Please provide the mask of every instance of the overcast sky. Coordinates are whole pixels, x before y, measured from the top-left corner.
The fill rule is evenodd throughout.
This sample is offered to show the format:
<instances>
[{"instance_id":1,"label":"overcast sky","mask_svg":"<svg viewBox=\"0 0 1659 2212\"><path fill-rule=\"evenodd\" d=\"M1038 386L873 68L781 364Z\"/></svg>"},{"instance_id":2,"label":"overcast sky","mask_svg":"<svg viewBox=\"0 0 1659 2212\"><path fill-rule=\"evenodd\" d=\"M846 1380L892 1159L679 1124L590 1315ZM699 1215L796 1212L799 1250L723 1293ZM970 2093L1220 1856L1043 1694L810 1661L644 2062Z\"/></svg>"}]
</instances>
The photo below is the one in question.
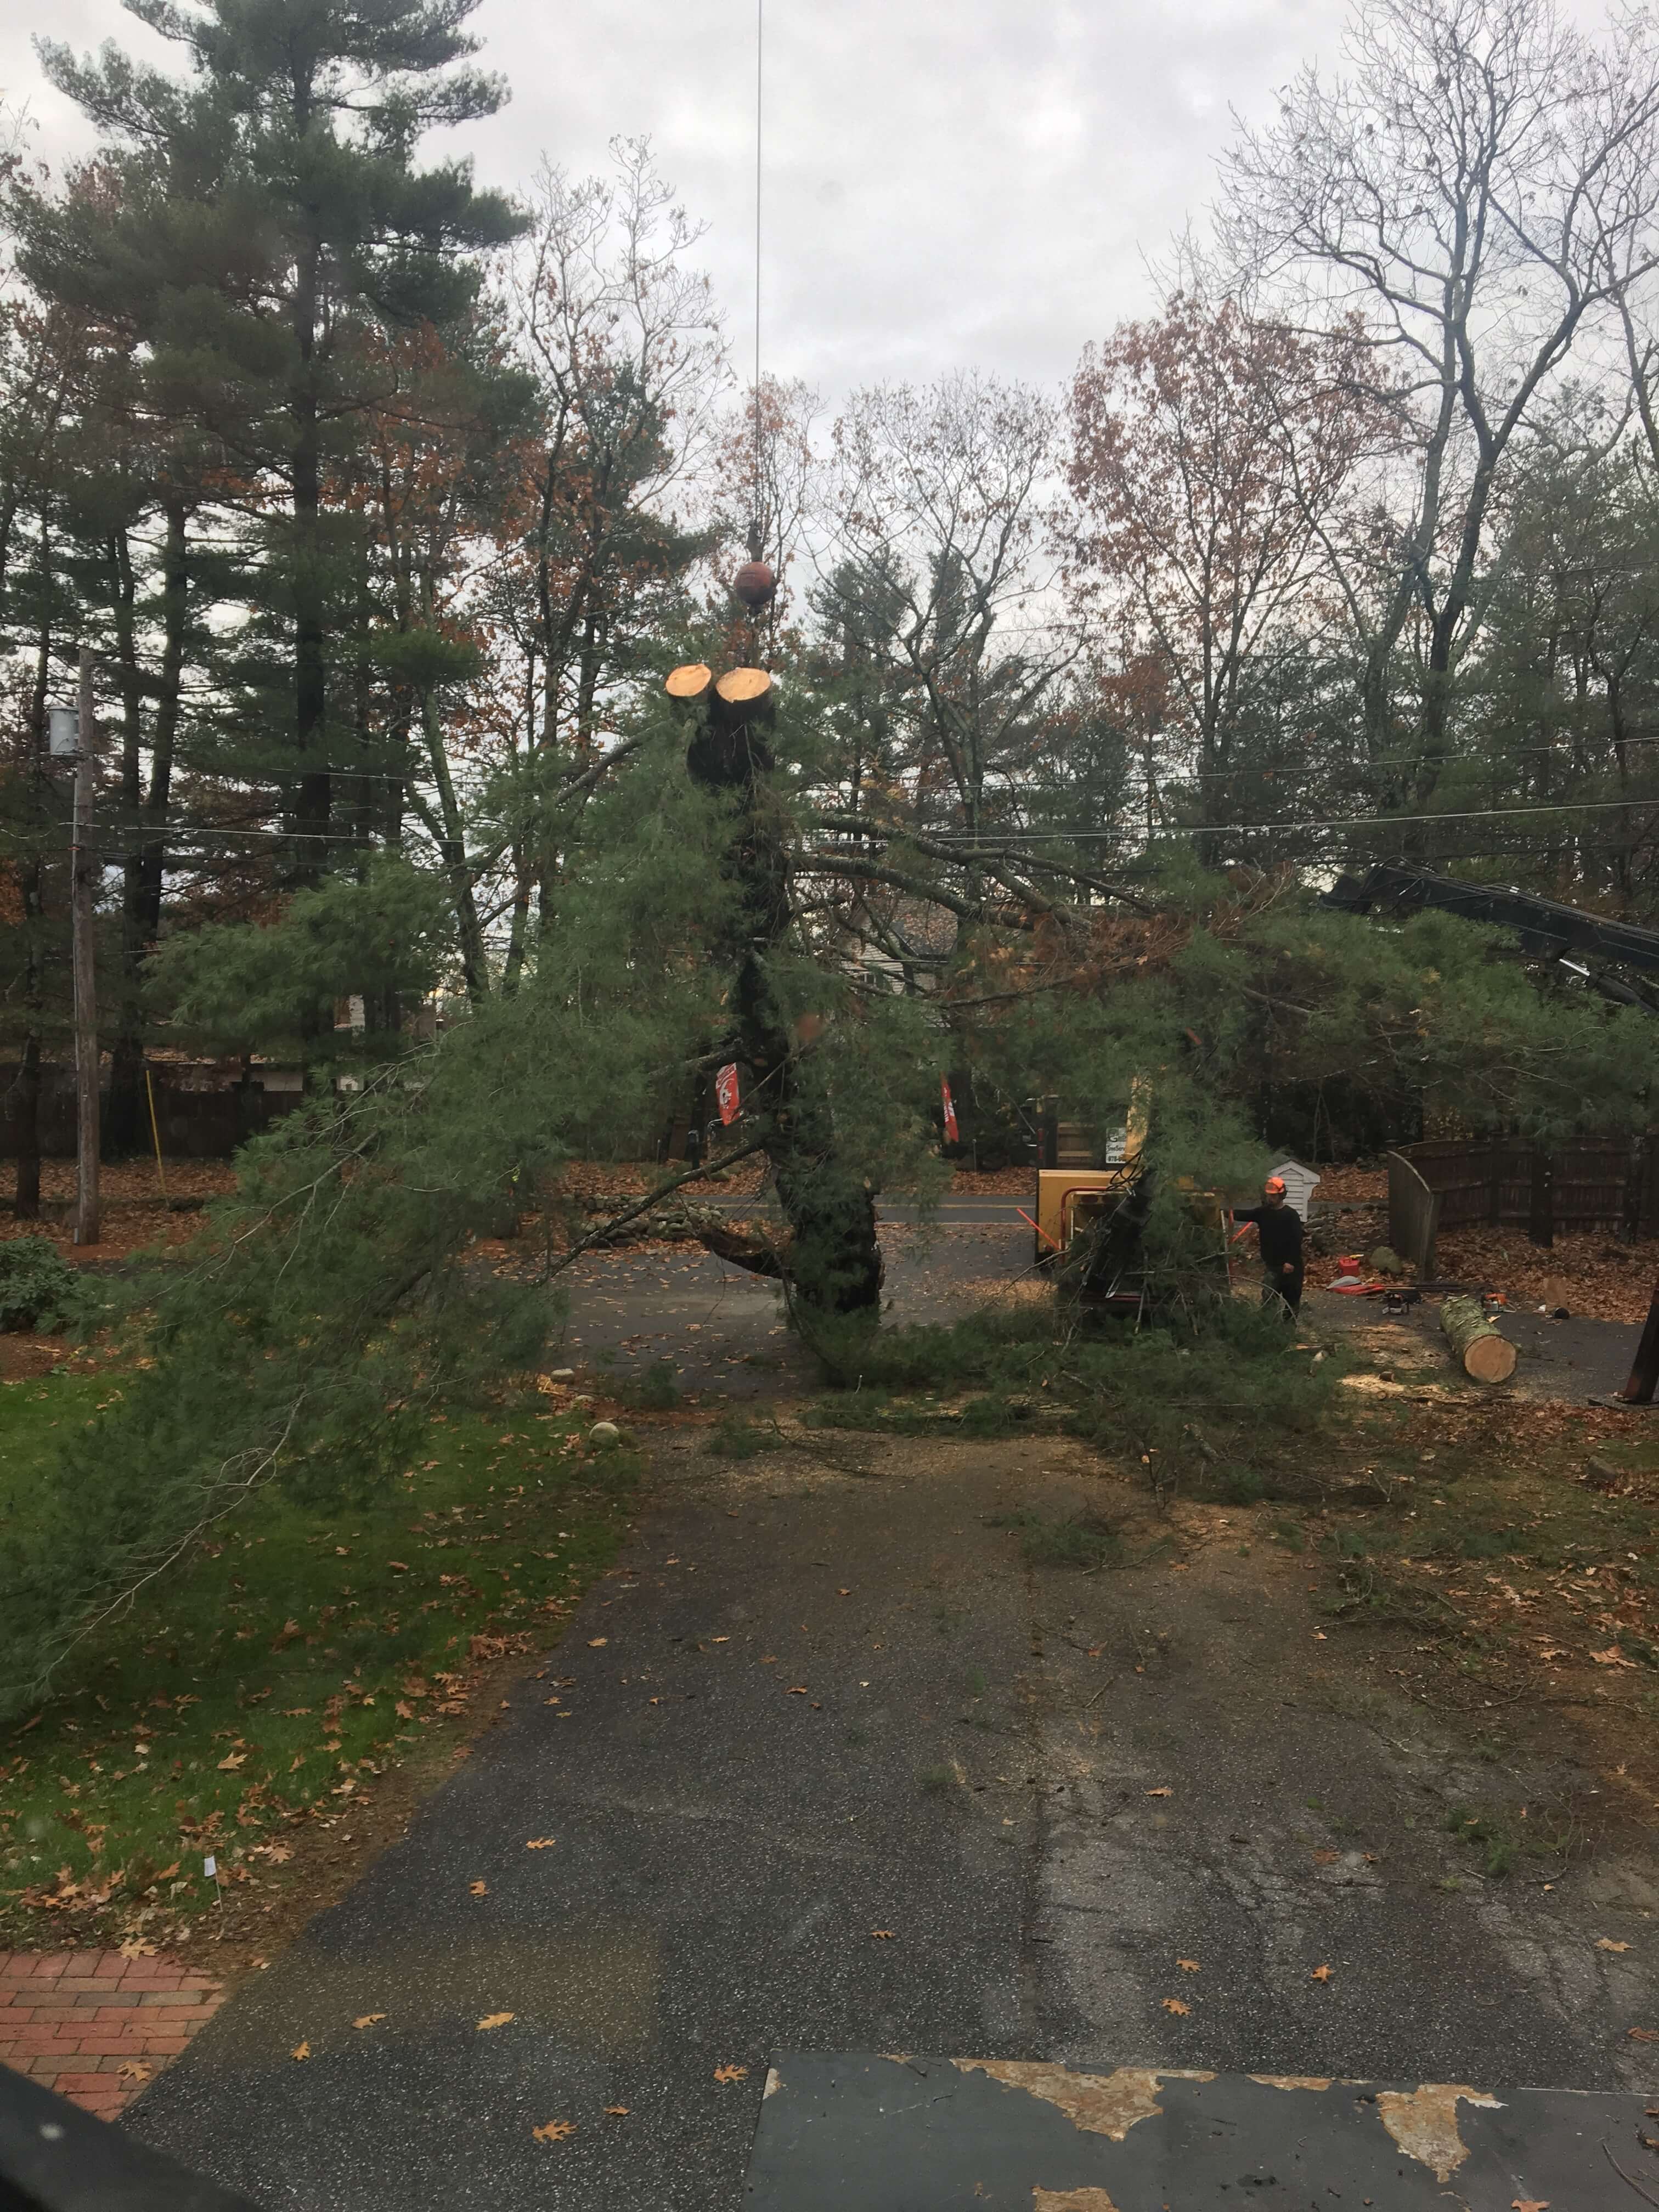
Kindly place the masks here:
<instances>
[{"instance_id":1,"label":"overcast sky","mask_svg":"<svg viewBox=\"0 0 1659 2212\"><path fill-rule=\"evenodd\" d=\"M830 398L866 380L921 378L966 364L1046 382L1067 374L1085 340L1155 303L1146 264L1210 198L1231 106L1257 118L1303 59L1338 60L1346 0L765 0L767 82L763 356L769 371L805 378ZM544 151L578 173L603 165L612 135L645 135L690 212L710 225L702 249L746 362L752 313L755 0L483 0L475 18L487 64L508 76L514 97L502 114L460 135L485 179L511 187L527 176ZM29 38L42 31L85 49L110 38L160 58L169 51L111 0L9 0L0 27L0 88L39 118L38 150L54 158L85 150L85 125L41 82ZM1601 14L1591 0L1574 0L1573 15Z\"/></svg>"}]
</instances>

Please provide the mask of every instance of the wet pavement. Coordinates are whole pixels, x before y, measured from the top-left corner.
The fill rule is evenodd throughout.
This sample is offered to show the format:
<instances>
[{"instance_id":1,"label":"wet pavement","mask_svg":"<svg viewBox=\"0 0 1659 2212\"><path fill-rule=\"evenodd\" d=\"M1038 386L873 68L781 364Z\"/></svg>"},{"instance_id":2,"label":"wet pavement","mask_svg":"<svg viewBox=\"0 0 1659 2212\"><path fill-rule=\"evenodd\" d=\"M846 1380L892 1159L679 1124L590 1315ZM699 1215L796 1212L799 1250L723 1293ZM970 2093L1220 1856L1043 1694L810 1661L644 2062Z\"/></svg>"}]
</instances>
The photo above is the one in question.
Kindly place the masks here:
<instances>
[{"instance_id":1,"label":"wet pavement","mask_svg":"<svg viewBox=\"0 0 1659 2212\"><path fill-rule=\"evenodd\" d=\"M811 1354L784 1326L780 1293L773 1283L725 1263L699 1246L665 1246L599 1255L578 1262L567 1276L571 1302L568 1322L556 1350L571 1365L597 1365L621 1377L636 1377L665 1358L673 1360L681 1390L743 1397L811 1390L818 1381ZM896 1323L949 1320L971 1310L985 1295L1030 1273L1032 1234L1024 1224L994 1220L934 1228L896 1224L884 1228L885 1321Z\"/></svg>"},{"instance_id":2,"label":"wet pavement","mask_svg":"<svg viewBox=\"0 0 1659 2212\"><path fill-rule=\"evenodd\" d=\"M1387 1687L1385 1672L1325 1634L1299 1563L1241 1549L1225 1510L1199 1508L1137 1566L1103 1576L1026 1567L1010 1511L1057 1515L1103 1502L1090 1455L1055 1437L979 1443L797 1431L779 1450L734 1467L709 1462L684 1429L664 1438L657 1512L492 1730L352 1892L237 1995L129 2114L135 2134L277 2212L487 2205L495 2212L736 2212L742 2204L879 2212L890 2196L744 2194L768 2070L785 2053L912 2053L1008 2064L1460 2085L1474 2099L1529 2086L1653 2099L1655 2008L1659 1880L1648 1850L1612 1847L1506 1881L1483 1880L1447 1808L1514 1800L1534 1807L1603 1778L1492 1758L1481 1718L1437 1720ZM1027 2173L1021 2206L1088 2212L1237 2201L1121 2192L1077 2160ZM1012 2080L951 2068L960 2110L1006 2111ZM902 2198L908 2212L981 2212L971 2191ZM1285 2141L1314 2118L1286 2093ZM1550 2201L1600 2212L1589 2191ZM1335 2203L1282 2190L1264 2203ZM1419 2201L1370 2189L1378 2208Z\"/></svg>"}]
</instances>

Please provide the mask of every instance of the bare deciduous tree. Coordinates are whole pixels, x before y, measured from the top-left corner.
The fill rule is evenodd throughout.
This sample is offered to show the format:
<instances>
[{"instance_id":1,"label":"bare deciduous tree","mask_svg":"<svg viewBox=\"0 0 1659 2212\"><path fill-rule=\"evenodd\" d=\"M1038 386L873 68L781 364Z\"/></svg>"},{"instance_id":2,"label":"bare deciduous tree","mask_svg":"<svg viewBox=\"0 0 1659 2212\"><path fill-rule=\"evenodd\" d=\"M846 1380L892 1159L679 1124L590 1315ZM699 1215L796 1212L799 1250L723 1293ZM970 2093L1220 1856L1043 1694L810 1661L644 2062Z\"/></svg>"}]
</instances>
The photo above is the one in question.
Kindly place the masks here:
<instances>
[{"instance_id":1,"label":"bare deciduous tree","mask_svg":"<svg viewBox=\"0 0 1659 2212\"><path fill-rule=\"evenodd\" d=\"M1397 389L1409 426L1410 480L1404 497L1391 485L1393 520L1353 534L1335 565L1360 641L1364 742L1375 761L1399 750L1391 684L1397 645L1414 616L1423 621L1422 690L1412 773L1395 780L1392 797L1425 801L1445 760L1452 677L1478 622L1478 562L1495 489L1508 454L1575 348L1613 337L1620 301L1653 270L1659 246L1659 51L1646 16L1633 13L1598 41L1565 23L1550 0L1372 0L1350 23L1347 75L1329 82L1310 66L1284 92L1274 123L1242 132L1224 159L1220 234L1234 269L1295 298L1322 323L1336 312L1359 313L1376 335L1378 396Z\"/></svg>"},{"instance_id":2,"label":"bare deciduous tree","mask_svg":"<svg viewBox=\"0 0 1659 2212\"><path fill-rule=\"evenodd\" d=\"M1279 627L1315 628L1325 554L1321 535L1376 428L1374 409L1362 404L1368 347L1355 319L1329 334L1308 335L1223 301L1218 307L1189 294L1173 296L1158 320L1122 325L1103 345L1088 347L1072 386L1070 481L1079 507L1078 560L1073 582L1082 599L1102 605L1130 665L1149 653L1165 668L1164 739L1199 781L1202 819L1226 821L1235 804L1229 783L1244 686L1251 664Z\"/></svg>"}]
</instances>

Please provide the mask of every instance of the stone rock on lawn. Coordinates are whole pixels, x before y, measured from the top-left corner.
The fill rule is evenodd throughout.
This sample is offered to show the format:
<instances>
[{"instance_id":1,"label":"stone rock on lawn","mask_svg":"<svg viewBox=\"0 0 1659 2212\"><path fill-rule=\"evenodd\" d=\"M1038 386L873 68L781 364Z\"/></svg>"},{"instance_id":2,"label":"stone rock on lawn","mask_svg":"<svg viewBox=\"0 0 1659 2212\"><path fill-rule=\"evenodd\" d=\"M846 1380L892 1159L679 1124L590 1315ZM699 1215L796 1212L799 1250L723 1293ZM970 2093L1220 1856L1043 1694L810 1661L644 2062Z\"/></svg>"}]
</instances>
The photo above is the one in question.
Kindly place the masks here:
<instances>
[{"instance_id":1,"label":"stone rock on lawn","mask_svg":"<svg viewBox=\"0 0 1659 2212\"><path fill-rule=\"evenodd\" d=\"M587 1433L587 1442L600 1448L612 1448L623 1443L623 1432L617 1425L609 1420L602 1419L592 1424Z\"/></svg>"}]
</instances>

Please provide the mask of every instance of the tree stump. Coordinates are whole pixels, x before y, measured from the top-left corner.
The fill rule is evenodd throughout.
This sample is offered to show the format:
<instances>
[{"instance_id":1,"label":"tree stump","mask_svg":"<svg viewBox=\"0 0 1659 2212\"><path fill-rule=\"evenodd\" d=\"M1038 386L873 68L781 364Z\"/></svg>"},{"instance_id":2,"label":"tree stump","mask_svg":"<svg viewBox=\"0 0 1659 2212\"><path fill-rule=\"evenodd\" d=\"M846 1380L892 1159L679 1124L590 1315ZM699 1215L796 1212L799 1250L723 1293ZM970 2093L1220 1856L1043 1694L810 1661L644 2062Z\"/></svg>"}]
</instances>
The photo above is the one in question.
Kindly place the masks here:
<instances>
[{"instance_id":1,"label":"tree stump","mask_svg":"<svg viewBox=\"0 0 1659 2212\"><path fill-rule=\"evenodd\" d=\"M688 664L675 667L665 680L665 690L670 697L678 702L700 702L708 696L714 681L712 671L704 664Z\"/></svg>"},{"instance_id":2,"label":"tree stump","mask_svg":"<svg viewBox=\"0 0 1659 2212\"><path fill-rule=\"evenodd\" d=\"M1487 1319L1478 1300L1464 1295L1447 1297L1441 1309L1440 1326L1465 1373L1474 1379L1494 1384L1509 1381L1518 1361L1516 1349Z\"/></svg>"},{"instance_id":3,"label":"tree stump","mask_svg":"<svg viewBox=\"0 0 1659 2212\"><path fill-rule=\"evenodd\" d=\"M772 680L769 672L753 667L738 667L723 674L715 681L713 710L718 719L731 725L747 725L771 720L775 705Z\"/></svg>"}]
</instances>

